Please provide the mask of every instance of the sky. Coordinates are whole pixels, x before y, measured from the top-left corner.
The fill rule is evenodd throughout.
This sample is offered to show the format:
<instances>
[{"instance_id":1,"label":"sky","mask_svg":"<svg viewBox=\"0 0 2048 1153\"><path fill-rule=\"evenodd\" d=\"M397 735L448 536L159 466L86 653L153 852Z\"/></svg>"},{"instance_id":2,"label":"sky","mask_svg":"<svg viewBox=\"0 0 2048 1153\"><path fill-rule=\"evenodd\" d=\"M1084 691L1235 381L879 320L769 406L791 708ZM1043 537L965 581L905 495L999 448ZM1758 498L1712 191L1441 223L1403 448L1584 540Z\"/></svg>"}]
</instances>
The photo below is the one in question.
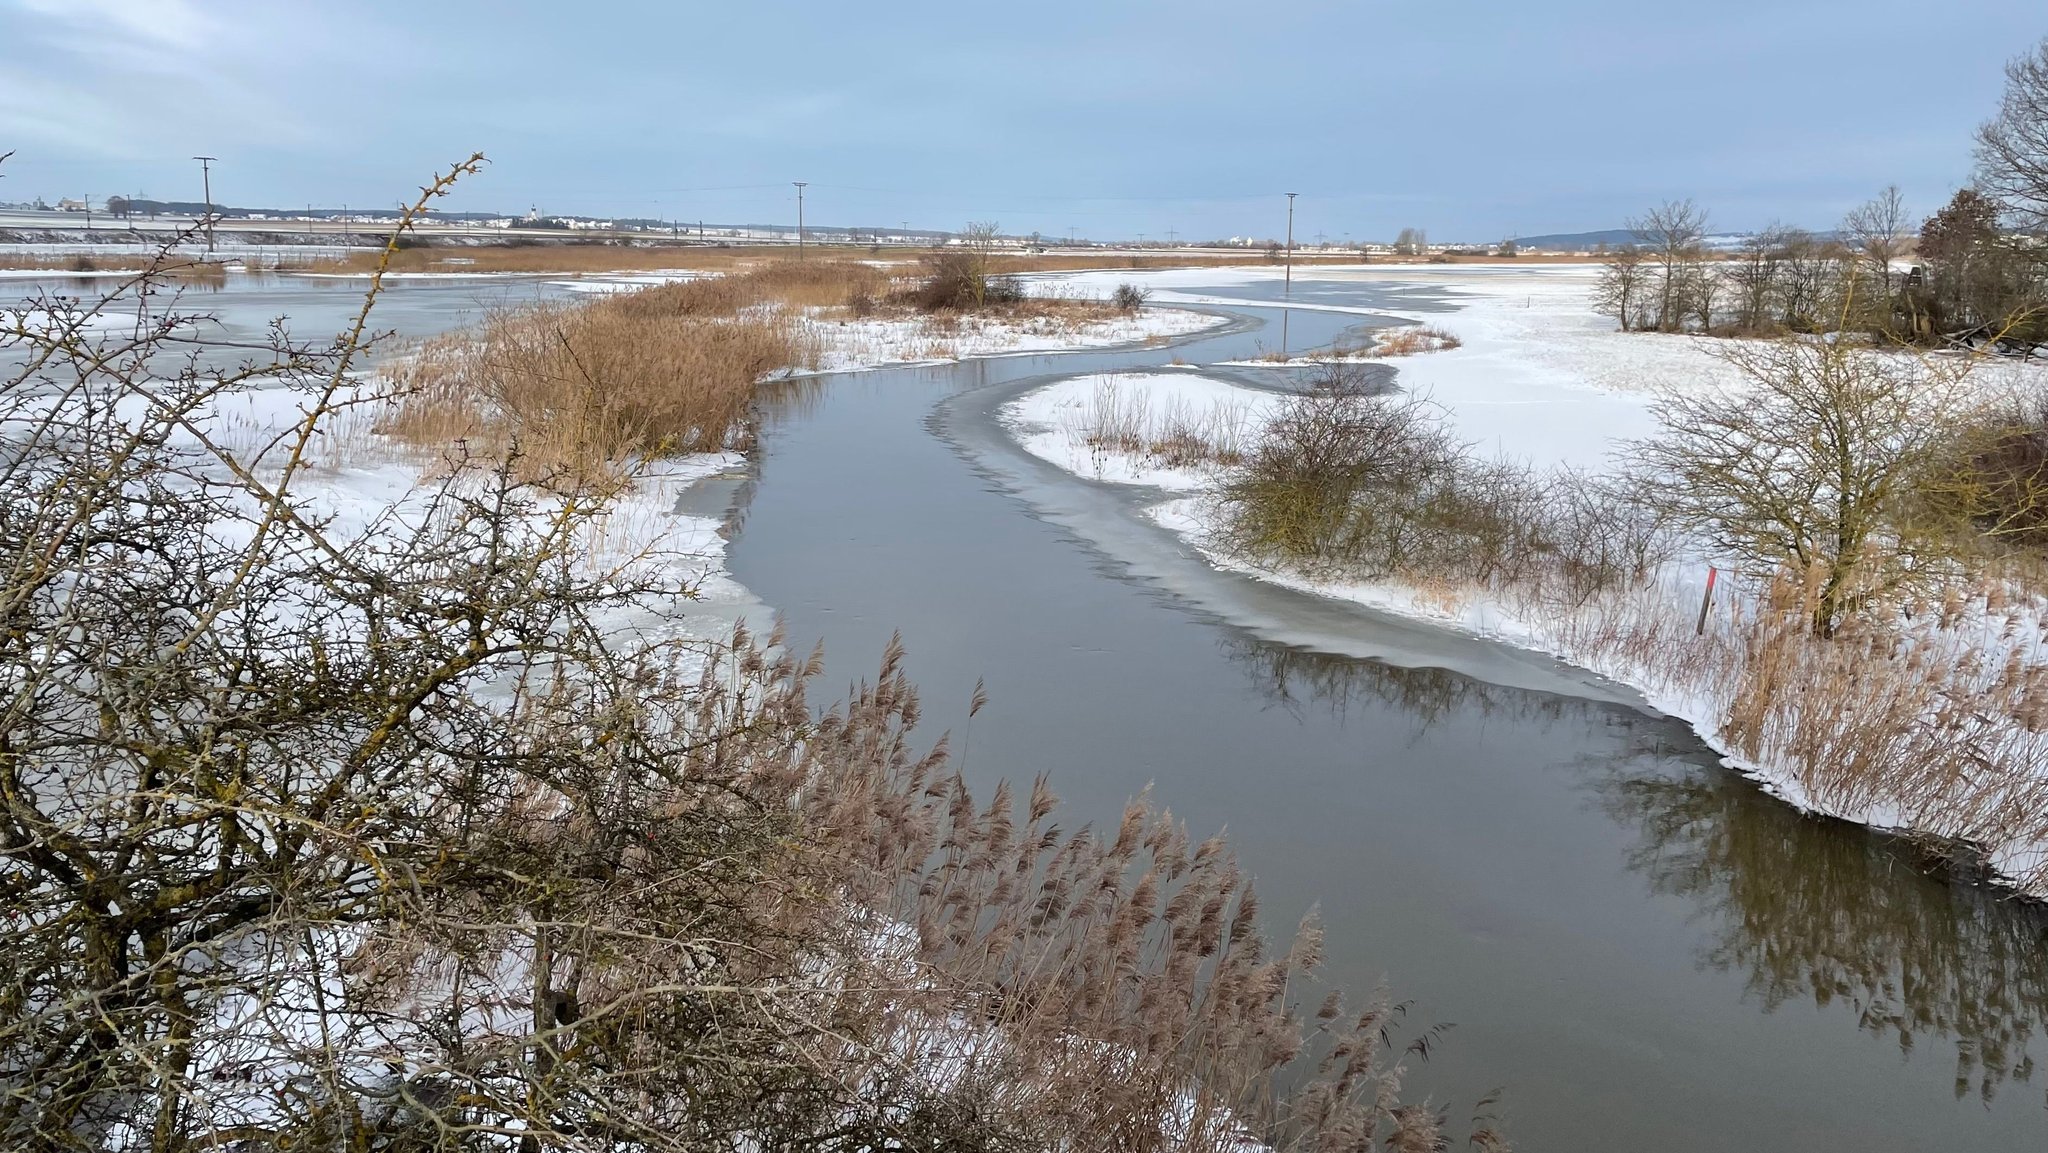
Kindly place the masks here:
<instances>
[{"instance_id":1,"label":"sky","mask_svg":"<svg viewBox=\"0 0 2048 1153\"><path fill-rule=\"evenodd\" d=\"M2048 5L2036 0L1706 0L1684 5L1645 0L1426 0L954 3L610 2L504 4L461 0L0 0L0 153L0 201L124 194L200 200L198 153L214 155L214 201L239 207L391 206L449 163L478 150L492 162L441 204L448 209L772 223L794 220L796 179L807 181L805 216L811 224L949 229L994 220L1007 232L1118 239L1277 237L1294 191L1299 242L1386 239L1408 226L1445 242L1609 228L1663 199L1694 198L1723 232L1781 222L1822 229L1888 184L1899 184L1915 214L1929 214L1970 177L1972 130L1996 109L2005 61L2048 37Z\"/></svg>"}]
</instances>

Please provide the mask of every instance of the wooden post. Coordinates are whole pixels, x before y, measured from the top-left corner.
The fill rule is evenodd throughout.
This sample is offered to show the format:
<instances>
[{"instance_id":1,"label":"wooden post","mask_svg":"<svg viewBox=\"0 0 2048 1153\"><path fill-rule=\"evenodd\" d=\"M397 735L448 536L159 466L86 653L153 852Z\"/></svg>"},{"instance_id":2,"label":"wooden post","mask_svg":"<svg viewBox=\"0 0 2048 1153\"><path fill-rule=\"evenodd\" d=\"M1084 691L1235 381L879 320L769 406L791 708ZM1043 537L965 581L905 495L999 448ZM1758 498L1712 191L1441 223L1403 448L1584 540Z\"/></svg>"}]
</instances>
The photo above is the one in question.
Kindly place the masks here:
<instances>
[{"instance_id":1,"label":"wooden post","mask_svg":"<svg viewBox=\"0 0 2048 1153\"><path fill-rule=\"evenodd\" d=\"M1696 636L1703 635L1711 603L1717 575L1717 569L1710 565L1708 578L1696 627Z\"/></svg>"}]
</instances>

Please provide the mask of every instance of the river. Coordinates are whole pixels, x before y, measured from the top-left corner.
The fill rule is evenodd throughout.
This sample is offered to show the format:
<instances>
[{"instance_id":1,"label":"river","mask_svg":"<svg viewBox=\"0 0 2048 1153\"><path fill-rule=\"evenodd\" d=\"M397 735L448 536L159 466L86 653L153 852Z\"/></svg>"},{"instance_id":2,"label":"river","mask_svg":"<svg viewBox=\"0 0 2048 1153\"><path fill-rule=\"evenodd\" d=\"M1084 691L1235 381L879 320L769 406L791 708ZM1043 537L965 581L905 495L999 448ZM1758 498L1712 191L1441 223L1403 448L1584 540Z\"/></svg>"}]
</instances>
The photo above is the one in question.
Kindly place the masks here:
<instances>
[{"instance_id":1,"label":"river","mask_svg":"<svg viewBox=\"0 0 2048 1153\"><path fill-rule=\"evenodd\" d=\"M996 359L821 378L777 402L753 476L736 490L732 573L785 620L794 644L825 643L830 685L861 677L900 630L934 735L949 725L974 783L1051 773L1069 823L1112 821L1126 799L1147 787L1199 835L1226 826L1278 936L1313 906L1328 928L1329 979L1360 992L1385 979L1417 1028L1455 1024L1410 1085L1459 1111L1500 1086L1518 1149L1595 1151L2036 1149L2048 1144L2048 1109L2026 1048L2048 1005L2047 922L2031 907L1926 875L1905 848L1859 827L1800 816L1725 768L1683 725L1647 712L1625 691L1538 657L1213 570L1141 516L1147 494L1072 477L1017 450L993 419L1002 402L1062 374L1239 359L1275 344L1276 312L1233 308L1239 325L1172 348ZM1409 291L1303 277L1296 298L1407 314L1439 306ZM1360 317L1296 310L1289 321L1295 348L1330 342ZM967 700L983 677L991 703L967 726ZM1278 386L1282 373L1243 371Z\"/></svg>"}]
</instances>

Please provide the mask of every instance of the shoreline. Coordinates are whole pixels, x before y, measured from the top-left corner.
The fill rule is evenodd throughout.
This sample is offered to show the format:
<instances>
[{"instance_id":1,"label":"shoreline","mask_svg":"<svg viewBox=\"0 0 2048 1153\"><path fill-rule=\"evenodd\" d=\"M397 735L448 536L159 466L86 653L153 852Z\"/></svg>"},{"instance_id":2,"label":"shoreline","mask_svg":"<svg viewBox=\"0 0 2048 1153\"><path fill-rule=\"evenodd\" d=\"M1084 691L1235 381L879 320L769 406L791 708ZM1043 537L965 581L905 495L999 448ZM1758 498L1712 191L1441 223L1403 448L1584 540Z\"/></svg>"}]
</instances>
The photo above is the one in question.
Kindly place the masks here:
<instances>
[{"instance_id":1,"label":"shoreline","mask_svg":"<svg viewBox=\"0 0 2048 1153\"><path fill-rule=\"evenodd\" d=\"M1668 619L1697 611L1709 556L1665 570L1646 585L1593 606L1546 614L1467 588L1422 589L1396 580L1331 580L1295 571L1269 569L1220 554L1211 541L1212 522L1200 504L1215 470L1171 468L1123 452L1080 459L1072 426L1061 429L1056 410L1075 407L1087 380L1042 383L1002 405L998 421L1019 449L1077 479L1144 493L1140 516L1168 533L1209 567L1260 583L1407 619L1453 634L1548 658L1638 694L1646 708L1686 724L1725 766L1801 813L1856 824L1936 850L1963 848L1966 871L2030 902L2048 898L2040 889L2044 845L2030 836L1999 842L1933 827L1877 792L1843 806L1813 794L1796 762L1743 755L1724 731L1730 677L1711 682L1601 646L1596 634L1633 622L1672 634ZM1569 285L1533 283L1521 302L1495 287L1436 285L1457 310L1432 317L1468 337L1466 348L1389 360L1402 390L1432 397L1457 435L1503 457L1591 470L1620 442L1652 431L1644 386L1669 373L1710 374L1724 368L1693 338L1591 331L1585 324L1547 341L1530 335L1545 322L1514 317L1515 310L1554 321ZM1257 404L1257 392L1209 373L1219 365L1127 376L1132 389L1154 400L1208 390L1217 403ZM1707 645L1739 652L1743 610L1734 589L1717 601ZM1275 307L1270 301L1213 301L1215 305ZM2010 783L2023 786L2032 777L2019 768ZM1995 663L2005 653L1990 651L1983 663Z\"/></svg>"}]
</instances>

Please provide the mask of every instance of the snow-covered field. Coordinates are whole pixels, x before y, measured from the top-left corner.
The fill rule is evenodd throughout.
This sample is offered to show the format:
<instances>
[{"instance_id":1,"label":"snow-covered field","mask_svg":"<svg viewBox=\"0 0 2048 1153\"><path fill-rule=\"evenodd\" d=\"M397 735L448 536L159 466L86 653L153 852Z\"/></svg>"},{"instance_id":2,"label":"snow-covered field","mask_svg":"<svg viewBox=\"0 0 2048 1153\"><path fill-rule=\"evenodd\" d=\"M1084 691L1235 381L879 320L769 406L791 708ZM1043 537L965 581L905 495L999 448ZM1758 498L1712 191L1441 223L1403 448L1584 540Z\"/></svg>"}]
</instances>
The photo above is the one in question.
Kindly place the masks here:
<instances>
[{"instance_id":1,"label":"snow-covered field","mask_svg":"<svg viewBox=\"0 0 2048 1153\"><path fill-rule=\"evenodd\" d=\"M1217 474L1214 466L1170 466L1144 453L1105 449L1093 432L1105 411L1199 421L1190 408L1259 415L1273 404L1271 394L1191 371L1076 379L1035 391L1006 406L1002 417L1027 451L1081 476L1160 489L1163 498L1149 514L1217 564L1262 579L1550 653L1637 689L1653 707L1685 720L1725 754L1735 747L1726 731L1758 605L1723 583L1703 639L1691 636L1712 557L1707 549L1669 565L1644 587L1579 606L1548 605L1467 588L1423 587L1392 581L1335 581L1255 568L1212 547L1213 513L1204 491ZM1461 267L1317 271L1319 279L1385 280L1424 287L1457 310L1427 319L1461 338L1463 347L1393 360L1400 386L1439 405L1453 429L1479 453L1549 467L1605 471L1622 442L1654 434L1653 389L1741 387L1741 376L1715 355L1716 342L1692 337L1621 333L1588 305L1596 270L1583 266ZM2048 850L2041 828L2011 829L2010 813L2027 808L2048 785L2020 766L2048 765L2048 748L2023 724L2003 719L1975 733L2013 771L1961 786L1928 805L1816 776L1812 763L1731 757L1730 761L1797 806L1873 825L1967 838L1984 843L1995 871L2041 889ZM1982 596L1926 617L1909 643L1950 675L1945 688L2019 698L2017 686L2048 663L2043 637L2048 604L1988 602ZM1250 305L1216 291L1189 294L1175 286L1257 280L1264 270L1194 270L1147 277L1155 301ZM1978 373L1987 388L2048 379L2038 368L1996 365ZM1088 273L1064 289L1088 291ZM1786 748L1783 735L1763 743Z\"/></svg>"},{"instance_id":2,"label":"snow-covered field","mask_svg":"<svg viewBox=\"0 0 2048 1153\"><path fill-rule=\"evenodd\" d=\"M815 362L808 372L829 373L908 363L939 363L970 358L1094 349L1174 339L1224 325L1228 318L1184 309L1151 307L1086 322L1055 316L1014 318L902 316L834 317L819 309L809 309L801 325ZM716 275L694 269L637 273L606 273L549 283L575 293L604 294L633 291L649 286ZM1080 287L1057 280L1033 280L1033 295L1103 299L1116 285ZM900 262L868 261L885 269Z\"/></svg>"}]
</instances>

